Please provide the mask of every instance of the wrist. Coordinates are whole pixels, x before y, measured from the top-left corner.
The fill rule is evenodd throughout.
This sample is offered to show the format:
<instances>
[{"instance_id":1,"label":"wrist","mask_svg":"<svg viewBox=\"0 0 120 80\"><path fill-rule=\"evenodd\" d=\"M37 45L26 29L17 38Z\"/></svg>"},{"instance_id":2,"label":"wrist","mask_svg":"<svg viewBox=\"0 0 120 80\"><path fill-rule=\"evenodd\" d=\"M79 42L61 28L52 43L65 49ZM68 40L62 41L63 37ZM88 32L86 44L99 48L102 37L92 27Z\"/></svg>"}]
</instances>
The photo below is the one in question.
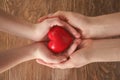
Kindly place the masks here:
<instances>
[{"instance_id":1,"label":"wrist","mask_svg":"<svg viewBox=\"0 0 120 80\"><path fill-rule=\"evenodd\" d=\"M41 58L42 55L41 54L42 52L40 51L44 49L44 47L43 43L34 43L30 45L30 47L31 51L29 52L31 52L30 55L33 59Z\"/></svg>"},{"instance_id":2,"label":"wrist","mask_svg":"<svg viewBox=\"0 0 120 80\"><path fill-rule=\"evenodd\" d=\"M91 17L91 18L89 26L91 27L88 27L89 31L89 38L102 38L107 37L118 36L120 33L120 28L118 24L119 24L118 20L115 20L109 17L112 17L107 15L101 15L103 16ZM117 29L114 29L115 28Z\"/></svg>"},{"instance_id":3,"label":"wrist","mask_svg":"<svg viewBox=\"0 0 120 80\"><path fill-rule=\"evenodd\" d=\"M34 41L39 41L40 40L39 37L39 33L38 29L37 24L33 24L32 27L31 34L30 32L31 37L30 38Z\"/></svg>"},{"instance_id":4,"label":"wrist","mask_svg":"<svg viewBox=\"0 0 120 80\"><path fill-rule=\"evenodd\" d=\"M90 23L91 28L89 29L90 31L89 30L90 34L90 38L93 38L104 37L105 34L104 34L106 31L105 32L106 28L105 29L106 25L107 24L103 24L102 20L103 22L103 19L99 19L98 17L91 17L91 25Z\"/></svg>"},{"instance_id":5,"label":"wrist","mask_svg":"<svg viewBox=\"0 0 120 80\"><path fill-rule=\"evenodd\" d=\"M95 34L95 28L93 27L94 23L93 24L94 20L93 17L84 16L82 19L82 22L81 20L78 22L82 23L79 25L82 25L78 28L80 28L82 32L83 38L92 38Z\"/></svg>"},{"instance_id":6,"label":"wrist","mask_svg":"<svg viewBox=\"0 0 120 80\"><path fill-rule=\"evenodd\" d=\"M34 59L38 58L39 54L40 54L39 49L40 44L38 43L34 43L29 45L27 45L29 46L25 48L29 50L28 52L29 54L28 53L29 58Z\"/></svg>"},{"instance_id":7,"label":"wrist","mask_svg":"<svg viewBox=\"0 0 120 80\"><path fill-rule=\"evenodd\" d=\"M44 24L40 23L32 25L34 26L34 31L32 37L34 41L42 41L44 38L46 34L47 36L47 32L45 32L46 28L45 26L44 28ZM42 27L42 28L41 29L41 27Z\"/></svg>"},{"instance_id":8,"label":"wrist","mask_svg":"<svg viewBox=\"0 0 120 80\"><path fill-rule=\"evenodd\" d=\"M86 38L99 38L109 36L108 32L109 33L110 32L106 30L110 28L108 28L109 25L104 22L104 18L100 16L96 16L98 17L87 17L85 20L85 24L81 26L85 26L82 31L84 31L83 37L84 36ZM111 30L110 29L110 31L111 31Z\"/></svg>"},{"instance_id":9,"label":"wrist","mask_svg":"<svg viewBox=\"0 0 120 80\"><path fill-rule=\"evenodd\" d=\"M22 48L21 51L22 51L24 56L25 56L26 61L34 59L36 59L36 57L34 53L35 53L36 49L36 45L35 44L32 44L28 45Z\"/></svg>"},{"instance_id":10,"label":"wrist","mask_svg":"<svg viewBox=\"0 0 120 80\"><path fill-rule=\"evenodd\" d=\"M110 40L106 39L102 39L104 40L94 40L92 44L92 46L91 44L89 51L90 49L88 56L89 56L91 61L94 62L105 62L116 61L120 61L120 53L119 55L120 51L120 42L119 44L120 40L120 39L108 39Z\"/></svg>"}]
</instances>

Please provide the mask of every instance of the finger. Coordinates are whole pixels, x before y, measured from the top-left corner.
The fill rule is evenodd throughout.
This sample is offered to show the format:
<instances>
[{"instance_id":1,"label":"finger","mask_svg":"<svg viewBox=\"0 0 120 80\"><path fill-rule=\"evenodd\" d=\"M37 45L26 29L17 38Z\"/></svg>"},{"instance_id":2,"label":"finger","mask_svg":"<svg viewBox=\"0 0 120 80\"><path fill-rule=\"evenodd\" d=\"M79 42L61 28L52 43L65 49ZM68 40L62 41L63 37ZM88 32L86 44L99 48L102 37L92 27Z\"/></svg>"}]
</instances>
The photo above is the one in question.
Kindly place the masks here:
<instances>
[{"instance_id":1,"label":"finger","mask_svg":"<svg viewBox=\"0 0 120 80\"><path fill-rule=\"evenodd\" d=\"M64 69L69 68L73 68L73 66L70 62L69 60L63 63L56 64L52 64L46 63L39 59L36 59L36 62L43 65L53 68L57 68Z\"/></svg>"},{"instance_id":2,"label":"finger","mask_svg":"<svg viewBox=\"0 0 120 80\"><path fill-rule=\"evenodd\" d=\"M45 20L45 19L50 21L50 19L52 23L51 26L56 25L61 26L65 28L67 30L76 38L80 38L80 33L75 30L72 26L65 22L56 17L57 16L49 17L53 14L49 14L51 15L44 16L39 19L38 18L38 22L41 22ZM53 19L53 20L52 21L52 19ZM60 23L61 23L61 24L60 25Z\"/></svg>"},{"instance_id":3,"label":"finger","mask_svg":"<svg viewBox=\"0 0 120 80\"><path fill-rule=\"evenodd\" d=\"M67 61L62 63L57 64L53 64L54 66L54 68L64 69L69 68L73 68L73 66L70 60Z\"/></svg>"},{"instance_id":4,"label":"finger","mask_svg":"<svg viewBox=\"0 0 120 80\"><path fill-rule=\"evenodd\" d=\"M80 34L81 33L77 32L77 30L74 30L76 29L67 23L63 21L60 22L65 25L63 27L68 31L76 38L80 38Z\"/></svg>"},{"instance_id":5,"label":"finger","mask_svg":"<svg viewBox=\"0 0 120 80\"><path fill-rule=\"evenodd\" d=\"M63 16L68 16L68 14L72 13L70 12L58 11L54 13L51 13L40 18L41 19L43 20L47 18L53 18L58 17L63 20L65 20L65 17ZM39 20L39 19L38 18L38 20Z\"/></svg>"},{"instance_id":6,"label":"finger","mask_svg":"<svg viewBox=\"0 0 120 80\"><path fill-rule=\"evenodd\" d=\"M77 48L79 44L80 46L80 44L82 40L80 39L75 39L73 43L67 51L67 55L69 55L70 56Z\"/></svg>"},{"instance_id":7,"label":"finger","mask_svg":"<svg viewBox=\"0 0 120 80\"><path fill-rule=\"evenodd\" d=\"M49 23L50 23L50 27L57 26L55 25L60 26L64 26L64 25L59 18L55 17L57 18L50 18L45 20Z\"/></svg>"},{"instance_id":8,"label":"finger","mask_svg":"<svg viewBox=\"0 0 120 80\"><path fill-rule=\"evenodd\" d=\"M55 25L59 24L58 27L59 25L63 24L63 27L67 29L65 30L67 30L76 38L80 38L80 33L75 30L72 26L65 22L61 20L56 16L52 16L52 14L51 14L44 16L37 20L39 21L37 22L41 22L45 20L45 19L55 19L56 17L56 21L55 21L51 24L53 25L57 24ZM54 20L52 20L52 21L53 21ZM62 24L60 24L60 23L61 23Z\"/></svg>"},{"instance_id":9,"label":"finger","mask_svg":"<svg viewBox=\"0 0 120 80\"><path fill-rule=\"evenodd\" d=\"M46 19L52 18L56 18L58 16L51 16L54 14L50 13L52 14L49 14L39 18L37 21L37 22L41 22L45 20Z\"/></svg>"},{"instance_id":10,"label":"finger","mask_svg":"<svg viewBox=\"0 0 120 80\"><path fill-rule=\"evenodd\" d=\"M60 64L53 64L55 68L66 69L66 68L73 68L75 67L78 68L78 67L81 67L84 66L86 63L82 62L82 59L81 58L84 58L80 56L80 57L79 57L79 53L81 52L81 49L77 50L76 52L74 52L74 54L71 54L70 58L69 58L69 60ZM78 59L77 57L79 57ZM79 58L80 58L80 59ZM80 60L80 61L79 61ZM78 62L77 61L78 61Z\"/></svg>"},{"instance_id":11,"label":"finger","mask_svg":"<svg viewBox=\"0 0 120 80\"><path fill-rule=\"evenodd\" d=\"M67 60L67 57L66 56L58 55L60 56L51 55L46 62L49 63L59 63L63 62Z\"/></svg>"},{"instance_id":12,"label":"finger","mask_svg":"<svg viewBox=\"0 0 120 80\"><path fill-rule=\"evenodd\" d=\"M58 11L56 12L52 15L50 16L55 16L60 18L62 20L66 22L69 22L69 19L67 19L71 17L71 12L67 11L68 12L64 11Z\"/></svg>"},{"instance_id":13,"label":"finger","mask_svg":"<svg viewBox=\"0 0 120 80\"><path fill-rule=\"evenodd\" d=\"M70 33L76 38L80 38L80 33L76 31L78 30L75 30L72 26L67 23L63 21L58 18L53 18L48 20L51 20L51 26L55 26L55 25L63 27L65 29Z\"/></svg>"},{"instance_id":14,"label":"finger","mask_svg":"<svg viewBox=\"0 0 120 80\"><path fill-rule=\"evenodd\" d=\"M40 23L41 22L48 18L48 16L46 15L44 16L39 18L39 19L36 21Z\"/></svg>"},{"instance_id":15,"label":"finger","mask_svg":"<svg viewBox=\"0 0 120 80\"><path fill-rule=\"evenodd\" d=\"M80 38L80 33L78 32L71 26L67 23L61 20L57 19L56 18L56 22L55 20L51 25L51 26L56 25L62 27L68 31L70 33L76 38Z\"/></svg>"},{"instance_id":16,"label":"finger","mask_svg":"<svg viewBox=\"0 0 120 80\"><path fill-rule=\"evenodd\" d=\"M75 38L80 38L80 33L76 31L74 27L67 23L65 22L67 21L66 16L69 16L71 12L57 11L59 12L57 12L53 14L48 16L50 18L55 17L53 18L57 17L62 20L59 21L63 24L65 25L63 27L67 29Z\"/></svg>"},{"instance_id":17,"label":"finger","mask_svg":"<svg viewBox=\"0 0 120 80\"><path fill-rule=\"evenodd\" d=\"M47 67L55 68L52 64L48 63L46 63L40 59L36 59L36 62L42 65L49 66Z\"/></svg>"},{"instance_id":18,"label":"finger","mask_svg":"<svg viewBox=\"0 0 120 80\"><path fill-rule=\"evenodd\" d=\"M51 16L68 16L65 14L69 14L69 12L62 11L58 11L56 12Z\"/></svg>"},{"instance_id":19,"label":"finger","mask_svg":"<svg viewBox=\"0 0 120 80\"><path fill-rule=\"evenodd\" d=\"M57 14L64 14L68 12L67 10L67 12L63 11L58 11L54 13Z\"/></svg>"}]
</instances>

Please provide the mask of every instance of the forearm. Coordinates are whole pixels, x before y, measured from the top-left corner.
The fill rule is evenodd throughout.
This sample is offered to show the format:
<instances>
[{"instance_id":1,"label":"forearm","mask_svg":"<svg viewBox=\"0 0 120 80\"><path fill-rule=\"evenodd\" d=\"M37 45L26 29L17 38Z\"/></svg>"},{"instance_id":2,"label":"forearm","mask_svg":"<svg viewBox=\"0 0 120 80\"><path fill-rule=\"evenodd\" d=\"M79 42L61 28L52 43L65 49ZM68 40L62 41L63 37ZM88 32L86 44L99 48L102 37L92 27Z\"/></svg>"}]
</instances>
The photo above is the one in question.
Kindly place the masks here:
<instances>
[{"instance_id":1,"label":"forearm","mask_svg":"<svg viewBox=\"0 0 120 80\"><path fill-rule=\"evenodd\" d=\"M90 54L91 57L93 62L107 62L120 61L120 39L108 39L110 40L104 39L106 40L97 40L93 42L92 47Z\"/></svg>"},{"instance_id":2,"label":"forearm","mask_svg":"<svg viewBox=\"0 0 120 80\"><path fill-rule=\"evenodd\" d=\"M32 49L34 48L30 48L33 46L27 46L25 47L20 48L9 50L4 52L0 52L0 73L15 66L18 64L23 62L26 61L30 60L35 59L34 55L33 54L33 50Z\"/></svg>"},{"instance_id":3,"label":"forearm","mask_svg":"<svg viewBox=\"0 0 120 80\"><path fill-rule=\"evenodd\" d=\"M34 30L35 32L33 25L33 24L23 22L22 20L19 20L15 17L11 16L7 14L1 10L0 11L0 31L6 32L14 35L26 38L34 40L33 39L35 38L33 38L35 34L33 33L35 33Z\"/></svg>"},{"instance_id":4,"label":"forearm","mask_svg":"<svg viewBox=\"0 0 120 80\"><path fill-rule=\"evenodd\" d=\"M92 25L91 23L92 28L90 29L91 31L90 30L91 34L91 38L92 37L96 38L101 37L99 38L103 37L107 37L116 36L120 35L120 13L115 13L111 14L105 15L94 17L91 18L92 20L91 19L92 23L91 21Z\"/></svg>"}]
</instances>

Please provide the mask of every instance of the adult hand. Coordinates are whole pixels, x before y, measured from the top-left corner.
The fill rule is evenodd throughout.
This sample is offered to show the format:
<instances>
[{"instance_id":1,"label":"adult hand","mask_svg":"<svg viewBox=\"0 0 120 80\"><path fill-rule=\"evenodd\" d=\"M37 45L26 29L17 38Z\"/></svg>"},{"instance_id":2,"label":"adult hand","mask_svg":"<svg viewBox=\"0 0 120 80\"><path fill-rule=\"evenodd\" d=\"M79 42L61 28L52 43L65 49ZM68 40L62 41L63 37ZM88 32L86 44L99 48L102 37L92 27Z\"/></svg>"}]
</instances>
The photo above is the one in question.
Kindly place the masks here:
<instances>
[{"instance_id":1,"label":"adult hand","mask_svg":"<svg viewBox=\"0 0 120 80\"><path fill-rule=\"evenodd\" d=\"M91 50L90 45L92 44L92 40L84 40L81 44L80 43L78 48L80 48L72 54L68 56L70 56L68 60L58 64L52 64L46 63L42 61L39 59L35 60L39 63L45 65L49 67L55 68L59 68L63 69L68 68L74 68L81 67L92 62L92 58L91 60L92 56L91 58L90 53Z\"/></svg>"},{"instance_id":2,"label":"adult hand","mask_svg":"<svg viewBox=\"0 0 120 80\"><path fill-rule=\"evenodd\" d=\"M94 37L93 34L94 32L90 30L93 30L91 25L92 19L91 21L91 17L85 16L78 13L63 11L57 11L56 13L45 16L42 17L41 20L49 19L52 18L50 19L58 17L59 19L69 24L73 27L77 29L82 35L84 38L89 38Z\"/></svg>"},{"instance_id":3,"label":"adult hand","mask_svg":"<svg viewBox=\"0 0 120 80\"><path fill-rule=\"evenodd\" d=\"M49 18L54 17L60 17L58 18L68 23L79 30L82 34L84 38L103 38L115 36L119 36L120 34L120 26L119 28L120 24L119 22L120 18L120 14L119 12L117 13L110 14L97 16L93 17L85 16L78 13L63 11L59 11L51 15L48 15Z\"/></svg>"},{"instance_id":4,"label":"adult hand","mask_svg":"<svg viewBox=\"0 0 120 80\"><path fill-rule=\"evenodd\" d=\"M41 62L43 61L37 60L38 63L42 63L44 65L54 68L59 68L63 69L68 68L80 67L93 62L111 62L120 61L120 53L119 55L120 51L120 39L104 39L100 40L86 40L81 43L81 48L76 51L71 55L69 60L58 64L48 64Z\"/></svg>"}]
</instances>

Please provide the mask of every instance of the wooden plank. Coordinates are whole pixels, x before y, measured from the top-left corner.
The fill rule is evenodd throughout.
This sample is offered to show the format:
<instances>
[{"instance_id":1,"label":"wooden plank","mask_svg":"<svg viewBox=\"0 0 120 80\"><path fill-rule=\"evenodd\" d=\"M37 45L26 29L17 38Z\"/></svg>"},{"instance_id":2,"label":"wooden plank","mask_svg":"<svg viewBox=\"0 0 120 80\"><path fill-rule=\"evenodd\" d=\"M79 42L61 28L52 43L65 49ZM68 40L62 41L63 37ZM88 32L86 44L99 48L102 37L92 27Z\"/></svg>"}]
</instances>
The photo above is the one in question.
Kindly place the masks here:
<instances>
[{"instance_id":1,"label":"wooden plank","mask_svg":"<svg viewBox=\"0 0 120 80\"><path fill-rule=\"evenodd\" d=\"M0 8L12 15L17 16L17 17L32 23L35 23L38 18L44 15L55 12L59 10L74 11L85 15L94 16L105 14L107 14L120 11L120 0L0 0ZM120 78L120 73L119 66L120 68L120 63L95 63L84 66L78 69L67 69L63 70L57 69L52 69L38 64L34 61L29 61L18 65L11 69L1 74L0 75L0 80L119 80ZM29 40L10 35L10 34L0 32L0 50L4 50L9 49L15 47L23 46L27 44L31 43Z\"/></svg>"}]
</instances>

